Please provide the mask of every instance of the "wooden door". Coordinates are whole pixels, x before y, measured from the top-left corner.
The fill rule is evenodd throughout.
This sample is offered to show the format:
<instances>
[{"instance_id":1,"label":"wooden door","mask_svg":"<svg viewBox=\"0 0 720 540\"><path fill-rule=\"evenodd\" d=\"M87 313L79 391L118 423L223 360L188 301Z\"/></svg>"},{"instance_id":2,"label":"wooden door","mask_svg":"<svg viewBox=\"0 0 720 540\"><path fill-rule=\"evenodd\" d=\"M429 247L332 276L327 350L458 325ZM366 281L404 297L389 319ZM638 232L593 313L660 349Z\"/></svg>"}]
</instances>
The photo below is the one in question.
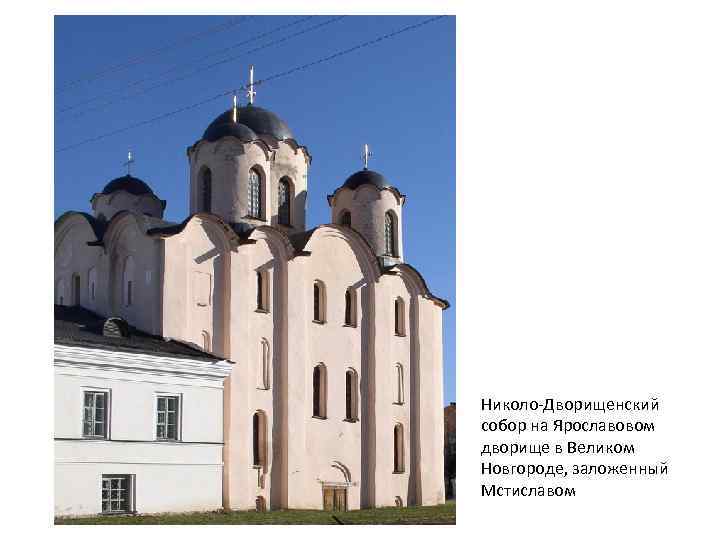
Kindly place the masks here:
<instances>
[{"instance_id":1,"label":"wooden door","mask_svg":"<svg viewBox=\"0 0 720 540\"><path fill-rule=\"evenodd\" d=\"M346 497L347 499L347 492L346 488L336 488L335 491L334 510L343 512L347 510Z\"/></svg>"},{"instance_id":2,"label":"wooden door","mask_svg":"<svg viewBox=\"0 0 720 540\"><path fill-rule=\"evenodd\" d=\"M323 509L327 511L332 511L334 504L334 490L331 488L323 488Z\"/></svg>"}]
</instances>

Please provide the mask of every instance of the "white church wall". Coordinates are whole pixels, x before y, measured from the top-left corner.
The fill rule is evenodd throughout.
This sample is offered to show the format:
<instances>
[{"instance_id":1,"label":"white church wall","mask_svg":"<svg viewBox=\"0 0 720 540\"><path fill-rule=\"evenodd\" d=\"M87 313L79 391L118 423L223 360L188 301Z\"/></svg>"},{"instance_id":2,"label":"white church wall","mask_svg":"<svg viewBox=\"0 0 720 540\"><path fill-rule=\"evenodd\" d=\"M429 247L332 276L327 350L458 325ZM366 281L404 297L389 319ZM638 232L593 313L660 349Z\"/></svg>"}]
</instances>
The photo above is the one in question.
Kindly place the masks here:
<instances>
[{"instance_id":1,"label":"white church wall","mask_svg":"<svg viewBox=\"0 0 720 540\"><path fill-rule=\"evenodd\" d=\"M62 346L55 346L55 510L57 515L77 515L101 512L101 482L103 474L134 475L135 510L139 512L183 511L216 509L222 506L223 378L230 370L198 360L185 360ZM108 392L107 435L103 440L83 439L83 393L88 390ZM156 400L160 394L180 396L179 442L157 441L156 436Z\"/></svg>"},{"instance_id":2,"label":"white church wall","mask_svg":"<svg viewBox=\"0 0 720 540\"><path fill-rule=\"evenodd\" d=\"M86 244L96 240L94 232L85 218L79 214L67 218L56 232L54 265L55 281L54 303L67 306L76 305L75 281L73 276L78 276L80 284L79 293L80 305L92 309L102 304L102 287L96 289L96 299L92 300L88 286L89 271L100 266L103 251L101 247L91 247Z\"/></svg>"},{"instance_id":3,"label":"white church wall","mask_svg":"<svg viewBox=\"0 0 720 540\"><path fill-rule=\"evenodd\" d=\"M360 508L362 454L361 423L345 421L345 371L351 367L362 377L361 354L362 313L356 327L344 327L345 290L350 286L360 286L365 280L354 253L342 234L332 231L314 236L306 248L312 255L291 264L291 289L295 294L290 300L289 339L293 346L289 362L289 381L294 388L300 380L302 385L291 394L289 406L293 436L289 440L293 462L289 463L289 470L298 471L291 487L290 506L298 508L322 508L322 482L337 482L338 469L332 464L340 464L350 472L351 484L348 488L348 508ZM325 365L327 376L327 419L313 418L313 368L320 363ZM313 282L320 279L325 286L326 304L325 322L321 324L313 322ZM295 436L296 429L302 431L302 435ZM296 343L304 348L297 350Z\"/></svg>"}]
</instances>

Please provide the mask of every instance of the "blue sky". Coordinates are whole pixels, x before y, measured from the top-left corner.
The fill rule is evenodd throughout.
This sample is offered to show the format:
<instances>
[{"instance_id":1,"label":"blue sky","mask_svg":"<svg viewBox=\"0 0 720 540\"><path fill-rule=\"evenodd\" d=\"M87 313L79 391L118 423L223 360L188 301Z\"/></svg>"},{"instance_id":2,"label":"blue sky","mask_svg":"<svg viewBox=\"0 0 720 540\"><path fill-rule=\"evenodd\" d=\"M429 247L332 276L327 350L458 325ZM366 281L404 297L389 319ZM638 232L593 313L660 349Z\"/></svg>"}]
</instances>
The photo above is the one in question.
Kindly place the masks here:
<instances>
[{"instance_id":1,"label":"blue sky","mask_svg":"<svg viewBox=\"0 0 720 540\"><path fill-rule=\"evenodd\" d=\"M231 97L221 98L152 123L62 152L57 150L199 102L246 83L248 64L254 63L256 80L275 75L429 18L424 16L350 16L311 30L313 26L334 19L330 16L304 17L256 16L219 28L223 24L238 20L232 17L164 16L59 16L55 18L55 217L70 209L90 211L89 198L110 180L126 173L122 164L130 147L136 155L132 173L146 181L167 204L166 219L180 222L188 213L188 170L185 149L199 139L207 125L231 104ZM369 143L374 154L369 167L383 174L408 197L403 211L405 259L422 273L433 293L452 302L444 317L445 403L455 399L455 19L446 18L257 87L256 105L272 110L287 122L299 142L307 147L314 158L309 172L308 228L330 221L326 196L362 166L360 155L362 144ZM254 52L248 51L284 38L289 39ZM186 77L145 92L148 88L179 77ZM216 67L203 67L228 59ZM248 41L267 32L267 37Z\"/></svg>"}]
</instances>

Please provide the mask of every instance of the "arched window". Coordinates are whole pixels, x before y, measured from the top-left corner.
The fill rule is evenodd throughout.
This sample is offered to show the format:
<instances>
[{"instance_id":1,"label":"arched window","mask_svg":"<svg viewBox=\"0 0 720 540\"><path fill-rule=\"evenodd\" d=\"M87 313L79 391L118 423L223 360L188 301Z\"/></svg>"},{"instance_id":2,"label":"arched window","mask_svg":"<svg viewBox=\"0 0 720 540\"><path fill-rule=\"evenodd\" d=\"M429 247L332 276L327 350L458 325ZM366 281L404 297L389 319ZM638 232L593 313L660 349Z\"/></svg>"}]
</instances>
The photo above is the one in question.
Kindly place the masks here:
<instances>
[{"instance_id":1,"label":"arched window","mask_svg":"<svg viewBox=\"0 0 720 540\"><path fill-rule=\"evenodd\" d=\"M123 304L126 306L132 306L133 302L133 294L134 274L135 268L134 261L132 256L128 256L125 261L123 273L123 279L122 283L123 287Z\"/></svg>"},{"instance_id":2,"label":"arched window","mask_svg":"<svg viewBox=\"0 0 720 540\"><path fill-rule=\"evenodd\" d=\"M73 305L80 306L80 297L81 291L80 289L81 283L79 274L75 273L72 277L72 291Z\"/></svg>"},{"instance_id":3,"label":"arched window","mask_svg":"<svg viewBox=\"0 0 720 540\"><path fill-rule=\"evenodd\" d=\"M267 271L259 270L256 272L257 276L256 281L257 309L258 311L267 312L269 311L269 276Z\"/></svg>"},{"instance_id":4,"label":"arched window","mask_svg":"<svg viewBox=\"0 0 720 540\"><path fill-rule=\"evenodd\" d=\"M249 170L248 185L248 213L250 217L262 219L262 196L263 198L261 178L258 170L254 168Z\"/></svg>"},{"instance_id":5,"label":"arched window","mask_svg":"<svg viewBox=\"0 0 720 540\"><path fill-rule=\"evenodd\" d=\"M200 189L201 193L201 206L200 210L203 212L212 212L212 174L209 168L204 167L201 173Z\"/></svg>"},{"instance_id":6,"label":"arched window","mask_svg":"<svg viewBox=\"0 0 720 540\"><path fill-rule=\"evenodd\" d=\"M313 417L324 419L326 418L326 401L327 379L327 372L324 364L317 364L313 370Z\"/></svg>"},{"instance_id":7,"label":"arched window","mask_svg":"<svg viewBox=\"0 0 720 540\"><path fill-rule=\"evenodd\" d=\"M291 221L291 217L290 213L291 211L292 189L290 181L287 177L280 179L278 186L278 223L284 225L290 225Z\"/></svg>"},{"instance_id":8,"label":"arched window","mask_svg":"<svg viewBox=\"0 0 720 540\"><path fill-rule=\"evenodd\" d=\"M394 473L400 473L404 472L404 441L403 426L400 424L396 424L394 428Z\"/></svg>"},{"instance_id":9,"label":"arched window","mask_svg":"<svg viewBox=\"0 0 720 540\"><path fill-rule=\"evenodd\" d=\"M356 326L357 322L356 310L356 291L351 288L347 288L345 295L345 326Z\"/></svg>"},{"instance_id":10,"label":"arched window","mask_svg":"<svg viewBox=\"0 0 720 540\"><path fill-rule=\"evenodd\" d=\"M320 323L326 322L326 291L323 282L316 280L313 286L313 322Z\"/></svg>"},{"instance_id":11,"label":"arched window","mask_svg":"<svg viewBox=\"0 0 720 540\"><path fill-rule=\"evenodd\" d=\"M261 341L257 369L257 388L265 390L270 388L269 372L270 368L270 349L268 341L264 337Z\"/></svg>"},{"instance_id":12,"label":"arched window","mask_svg":"<svg viewBox=\"0 0 720 540\"><path fill-rule=\"evenodd\" d=\"M358 380L357 373L352 369L348 369L346 372L346 406L345 419L348 421L356 421L358 418Z\"/></svg>"},{"instance_id":13,"label":"arched window","mask_svg":"<svg viewBox=\"0 0 720 540\"><path fill-rule=\"evenodd\" d=\"M343 225L350 227L351 225L351 214L349 210L344 210L340 215L340 224Z\"/></svg>"},{"instance_id":14,"label":"arched window","mask_svg":"<svg viewBox=\"0 0 720 540\"><path fill-rule=\"evenodd\" d=\"M203 350L206 352L210 352L210 337L208 332L204 330L201 334L201 339Z\"/></svg>"},{"instance_id":15,"label":"arched window","mask_svg":"<svg viewBox=\"0 0 720 540\"><path fill-rule=\"evenodd\" d=\"M266 448L267 444L266 433L266 418L264 412L260 411L256 411L253 416L253 465L263 469L267 466L266 459Z\"/></svg>"},{"instance_id":16,"label":"arched window","mask_svg":"<svg viewBox=\"0 0 720 540\"><path fill-rule=\"evenodd\" d=\"M405 311L404 302L402 298L398 297L395 301L395 305L394 309L395 313L395 334L398 336L405 336Z\"/></svg>"},{"instance_id":17,"label":"arched window","mask_svg":"<svg viewBox=\"0 0 720 540\"><path fill-rule=\"evenodd\" d=\"M404 404L404 372L403 367L400 363L396 363L396 404Z\"/></svg>"},{"instance_id":18,"label":"arched window","mask_svg":"<svg viewBox=\"0 0 720 540\"><path fill-rule=\"evenodd\" d=\"M385 254L388 256L396 256L396 243L395 232L396 228L395 223L395 217L389 210L385 215L385 226L384 230L385 242Z\"/></svg>"},{"instance_id":19,"label":"arched window","mask_svg":"<svg viewBox=\"0 0 720 540\"><path fill-rule=\"evenodd\" d=\"M90 302L95 302L96 298L97 269L94 267L89 270L88 275L88 295Z\"/></svg>"}]
</instances>

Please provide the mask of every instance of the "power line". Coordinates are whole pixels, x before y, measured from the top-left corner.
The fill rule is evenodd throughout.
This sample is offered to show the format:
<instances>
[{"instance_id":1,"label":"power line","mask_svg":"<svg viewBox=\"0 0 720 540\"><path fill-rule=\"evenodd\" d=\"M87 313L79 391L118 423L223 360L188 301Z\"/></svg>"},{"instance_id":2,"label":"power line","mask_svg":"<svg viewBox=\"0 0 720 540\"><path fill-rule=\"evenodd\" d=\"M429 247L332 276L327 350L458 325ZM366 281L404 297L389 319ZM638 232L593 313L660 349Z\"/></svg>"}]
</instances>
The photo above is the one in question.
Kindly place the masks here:
<instances>
[{"instance_id":1,"label":"power line","mask_svg":"<svg viewBox=\"0 0 720 540\"><path fill-rule=\"evenodd\" d=\"M63 93L84 82L91 82L101 78L107 75L142 63L155 56L157 56L168 50L182 46L214 33L218 33L229 29L252 16L243 16L239 17L233 17L228 21L208 28L200 32L183 37L173 42L147 52L118 64L113 65L87 76L66 83L55 90L57 94Z\"/></svg>"},{"instance_id":2,"label":"power line","mask_svg":"<svg viewBox=\"0 0 720 540\"><path fill-rule=\"evenodd\" d=\"M287 36L275 40L271 42L246 51L239 55L233 56L211 64L199 67L187 74L162 81L157 84L150 86L132 94L124 95L106 102L98 106L90 108L60 121L60 122L79 118L89 113L102 110L119 101L126 101L145 94L157 89L166 87L176 82L188 79L198 74L233 61L245 56L282 43L292 39L316 30L345 18L347 16L338 16L309 27Z\"/></svg>"},{"instance_id":3,"label":"power line","mask_svg":"<svg viewBox=\"0 0 720 540\"><path fill-rule=\"evenodd\" d=\"M230 46L214 51L194 60L191 62L183 62L172 67L155 75L136 80L127 85L127 89L137 86L146 82L151 81L179 70L188 69L190 65L218 55L268 36L280 30L300 24L308 20L313 18L313 16L306 16L296 20L276 27L270 30L252 37ZM64 113L82 106L107 97L109 94L101 94L92 98L82 101L59 110L58 113ZM125 91L111 93L110 95L123 96Z\"/></svg>"},{"instance_id":4,"label":"power line","mask_svg":"<svg viewBox=\"0 0 720 540\"><path fill-rule=\"evenodd\" d=\"M426 25L448 16L440 15L425 20L419 23L407 26L352 47L322 58L273 75L255 82L256 86L309 68L345 55ZM246 84L238 89L233 89L225 91L195 103L131 125L88 139L79 142L56 150L56 154L127 131L167 118L198 107L247 88Z\"/></svg>"}]
</instances>

